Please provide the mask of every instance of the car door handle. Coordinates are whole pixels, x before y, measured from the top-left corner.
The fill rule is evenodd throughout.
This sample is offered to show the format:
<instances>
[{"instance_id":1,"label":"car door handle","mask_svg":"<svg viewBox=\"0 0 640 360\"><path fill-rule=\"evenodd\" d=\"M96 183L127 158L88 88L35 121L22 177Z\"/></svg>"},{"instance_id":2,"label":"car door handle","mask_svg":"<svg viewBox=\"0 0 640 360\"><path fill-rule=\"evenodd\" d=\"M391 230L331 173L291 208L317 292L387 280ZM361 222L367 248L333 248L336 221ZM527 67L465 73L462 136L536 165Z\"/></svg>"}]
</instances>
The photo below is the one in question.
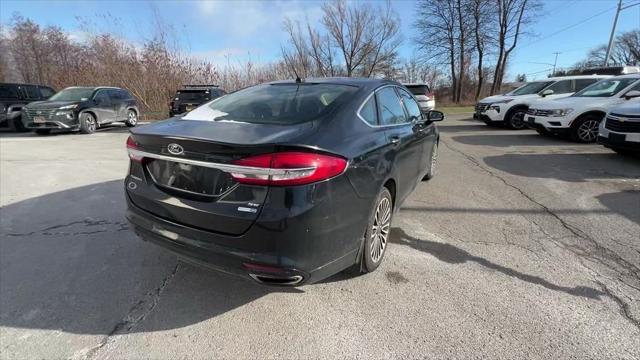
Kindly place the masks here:
<instances>
[{"instance_id":1,"label":"car door handle","mask_svg":"<svg viewBox=\"0 0 640 360\"><path fill-rule=\"evenodd\" d=\"M400 142L400 137L398 136L390 136L389 139L391 144L394 145L398 145Z\"/></svg>"}]
</instances>

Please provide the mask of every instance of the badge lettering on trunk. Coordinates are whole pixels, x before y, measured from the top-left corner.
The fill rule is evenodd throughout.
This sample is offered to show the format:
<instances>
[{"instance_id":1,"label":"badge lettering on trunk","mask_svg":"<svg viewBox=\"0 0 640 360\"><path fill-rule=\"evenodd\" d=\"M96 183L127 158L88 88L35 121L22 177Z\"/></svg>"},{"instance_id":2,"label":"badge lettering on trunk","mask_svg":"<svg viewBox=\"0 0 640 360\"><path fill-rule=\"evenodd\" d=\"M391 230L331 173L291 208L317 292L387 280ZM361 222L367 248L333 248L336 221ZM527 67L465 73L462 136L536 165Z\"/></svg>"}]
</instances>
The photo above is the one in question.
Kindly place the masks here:
<instances>
[{"instance_id":1,"label":"badge lettering on trunk","mask_svg":"<svg viewBox=\"0 0 640 360\"><path fill-rule=\"evenodd\" d=\"M178 144L174 143L172 143L167 146L167 148L168 152L174 155L179 155L183 154L184 150L182 146Z\"/></svg>"}]
</instances>

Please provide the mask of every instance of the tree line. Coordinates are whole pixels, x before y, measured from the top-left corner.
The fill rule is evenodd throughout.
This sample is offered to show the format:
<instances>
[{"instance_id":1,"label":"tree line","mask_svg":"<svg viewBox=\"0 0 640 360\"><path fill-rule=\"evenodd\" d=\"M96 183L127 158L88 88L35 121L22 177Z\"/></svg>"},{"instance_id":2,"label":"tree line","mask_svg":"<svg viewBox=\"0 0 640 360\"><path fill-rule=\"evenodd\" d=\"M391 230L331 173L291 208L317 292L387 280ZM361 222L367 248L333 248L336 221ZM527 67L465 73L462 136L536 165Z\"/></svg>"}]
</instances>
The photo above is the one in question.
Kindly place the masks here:
<instances>
[{"instance_id":1,"label":"tree line","mask_svg":"<svg viewBox=\"0 0 640 360\"><path fill-rule=\"evenodd\" d=\"M468 103L482 96L501 91L511 57L543 9L540 0L417 0L415 19L401 19L410 22L415 32L414 38L403 38L400 28L401 20L390 2L349 2L342 0L331 0L323 3L321 19L316 25L287 17L282 24L288 40L280 46L281 58L269 63L255 63L251 61L221 65L191 56L180 44L172 29L153 12L154 33L140 45L111 34L98 31L84 23L79 24L86 37L82 42L74 40L58 26L42 26L17 14L0 32L0 80L45 84L59 89L76 85L107 85L128 88L147 112L165 113L170 98L182 84L191 83L219 84L228 92L266 81L298 77L353 76L387 78L407 82L425 82L435 89L439 102ZM640 31L636 30L618 35L612 58L614 62L633 64L640 61ZM596 47L579 66L587 66L604 61L603 47ZM413 44L416 52L407 59L401 59L398 52L403 41ZM518 75L520 81L527 77Z\"/></svg>"}]
</instances>

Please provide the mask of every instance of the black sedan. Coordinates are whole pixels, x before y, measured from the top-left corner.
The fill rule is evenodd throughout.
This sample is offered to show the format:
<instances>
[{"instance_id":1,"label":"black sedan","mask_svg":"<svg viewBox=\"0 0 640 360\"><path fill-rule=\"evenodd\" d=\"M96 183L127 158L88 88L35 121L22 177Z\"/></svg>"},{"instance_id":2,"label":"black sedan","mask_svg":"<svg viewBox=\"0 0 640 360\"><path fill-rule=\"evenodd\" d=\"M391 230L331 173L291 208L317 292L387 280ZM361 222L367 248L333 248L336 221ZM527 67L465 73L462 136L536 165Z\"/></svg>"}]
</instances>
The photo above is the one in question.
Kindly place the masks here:
<instances>
[{"instance_id":1,"label":"black sedan","mask_svg":"<svg viewBox=\"0 0 640 360\"><path fill-rule=\"evenodd\" d=\"M382 261L387 247L393 214L421 180L434 177L439 135L434 122L445 118L441 112L433 111L423 114L412 94L399 83L384 80L331 78L268 83L244 89L203 105L184 116L133 129L127 141L130 169L125 184L128 206L127 217L136 233L142 238L170 249L184 261L251 278L263 284L290 286L316 282L351 266L363 273L374 271Z\"/></svg>"}]
</instances>

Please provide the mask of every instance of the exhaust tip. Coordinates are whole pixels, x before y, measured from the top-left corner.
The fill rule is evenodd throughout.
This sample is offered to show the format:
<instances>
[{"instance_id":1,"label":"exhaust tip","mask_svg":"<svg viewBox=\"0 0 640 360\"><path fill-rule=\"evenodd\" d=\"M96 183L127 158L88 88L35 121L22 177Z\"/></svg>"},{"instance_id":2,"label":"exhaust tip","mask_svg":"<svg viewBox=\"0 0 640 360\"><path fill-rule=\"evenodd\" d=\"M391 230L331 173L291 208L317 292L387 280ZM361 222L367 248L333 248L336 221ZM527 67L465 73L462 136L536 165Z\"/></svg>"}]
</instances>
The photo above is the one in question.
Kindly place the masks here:
<instances>
[{"instance_id":1,"label":"exhaust tip","mask_svg":"<svg viewBox=\"0 0 640 360\"><path fill-rule=\"evenodd\" d=\"M303 277L299 275L287 276L284 277L278 276L259 274L249 274L249 276L259 283L267 285L278 286L293 286L298 284L303 281Z\"/></svg>"}]
</instances>

